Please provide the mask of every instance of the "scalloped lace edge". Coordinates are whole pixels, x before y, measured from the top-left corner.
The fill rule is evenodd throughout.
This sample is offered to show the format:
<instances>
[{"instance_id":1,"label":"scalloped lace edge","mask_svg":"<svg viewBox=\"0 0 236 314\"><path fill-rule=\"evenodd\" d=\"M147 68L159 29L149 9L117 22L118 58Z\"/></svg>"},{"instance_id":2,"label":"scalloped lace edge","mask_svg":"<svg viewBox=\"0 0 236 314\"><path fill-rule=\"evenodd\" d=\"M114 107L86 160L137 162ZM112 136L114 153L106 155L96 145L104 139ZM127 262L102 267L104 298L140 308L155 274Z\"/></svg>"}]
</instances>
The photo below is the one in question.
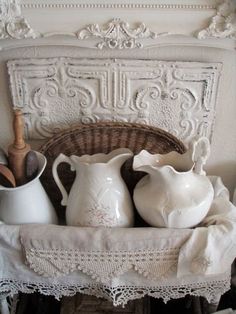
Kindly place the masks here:
<instances>
[{"instance_id":1,"label":"scalloped lace edge","mask_svg":"<svg viewBox=\"0 0 236 314\"><path fill-rule=\"evenodd\" d=\"M230 277L221 280L197 283L194 283L182 285L165 285L152 287L142 286L127 286L129 285L112 286L95 284L91 285L74 285L48 284L40 282L37 283L20 281L11 279L4 279L0 281L0 292L6 296L11 296L20 292L25 293L30 293L39 292L44 295L52 295L58 300L64 296L73 296L77 293L80 293L95 296L99 298L104 298L112 302L114 306L122 305L123 307L128 301L141 298L147 295L156 298L162 298L165 303L172 299L176 299L181 298L188 294L194 296L204 296L209 303L214 302L223 294L230 289Z\"/></svg>"}]
</instances>

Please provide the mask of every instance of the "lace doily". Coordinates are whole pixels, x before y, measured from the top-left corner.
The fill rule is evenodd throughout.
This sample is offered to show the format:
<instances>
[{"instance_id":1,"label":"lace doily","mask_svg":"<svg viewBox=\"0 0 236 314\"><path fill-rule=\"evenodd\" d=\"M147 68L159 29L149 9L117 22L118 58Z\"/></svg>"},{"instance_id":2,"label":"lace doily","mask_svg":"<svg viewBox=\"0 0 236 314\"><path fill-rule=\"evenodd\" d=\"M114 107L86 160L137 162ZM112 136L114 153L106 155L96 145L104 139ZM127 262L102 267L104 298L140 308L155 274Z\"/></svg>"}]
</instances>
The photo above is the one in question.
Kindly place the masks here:
<instances>
[{"instance_id":1,"label":"lace doily","mask_svg":"<svg viewBox=\"0 0 236 314\"><path fill-rule=\"evenodd\" d=\"M141 298L147 295L156 298L162 298L165 303L172 299L176 299L181 298L188 294L194 296L204 296L210 304L211 303L218 302L220 296L230 289L230 277L216 281L206 281L206 282L176 285L162 285L153 287L143 286L127 286L129 285L113 286L96 284L84 285L73 285L51 284L46 284L42 282L27 282L9 279L0 280L0 293L6 293L6 295L13 295L19 292L26 293L30 293L39 292L45 295L53 295L58 300L64 296L72 296L78 293L86 294L107 299L112 302L114 306L125 305L128 301Z\"/></svg>"}]
</instances>

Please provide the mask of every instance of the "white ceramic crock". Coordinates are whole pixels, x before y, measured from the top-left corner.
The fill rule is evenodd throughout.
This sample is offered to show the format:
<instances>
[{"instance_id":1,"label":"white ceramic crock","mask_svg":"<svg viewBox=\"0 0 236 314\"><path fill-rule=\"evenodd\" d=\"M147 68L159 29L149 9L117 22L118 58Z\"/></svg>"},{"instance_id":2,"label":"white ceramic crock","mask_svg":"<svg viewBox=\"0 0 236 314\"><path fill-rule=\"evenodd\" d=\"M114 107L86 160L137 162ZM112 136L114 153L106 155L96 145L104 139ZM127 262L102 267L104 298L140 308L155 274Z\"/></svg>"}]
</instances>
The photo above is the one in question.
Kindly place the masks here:
<instances>
[{"instance_id":1,"label":"white ceramic crock","mask_svg":"<svg viewBox=\"0 0 236 314\"><path fill-rule=\"evenodd\" d=\"M36 152L38 158L39 164L39 170L37 175L34 179L27 183L18 187L14 188L7 188L0 185L0 218L4 223L11 224L41 223L52 224L57 224L58 220L54 209L39 179L43 172L45 168L47 162L45 156L38 152Z\"/></svg>"}]
</instances>

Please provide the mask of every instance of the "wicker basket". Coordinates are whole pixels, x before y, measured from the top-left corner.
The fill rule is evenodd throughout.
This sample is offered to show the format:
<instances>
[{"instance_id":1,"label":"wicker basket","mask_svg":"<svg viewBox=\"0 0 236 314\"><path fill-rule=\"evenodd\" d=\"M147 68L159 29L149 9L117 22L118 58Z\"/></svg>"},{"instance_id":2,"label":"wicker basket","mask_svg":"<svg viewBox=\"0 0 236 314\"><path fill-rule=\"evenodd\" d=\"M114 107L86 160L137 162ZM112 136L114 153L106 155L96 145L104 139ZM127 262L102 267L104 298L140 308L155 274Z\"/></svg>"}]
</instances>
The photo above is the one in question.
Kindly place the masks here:
<instances>
[{"instance_id":1,"label":"wicker basket","mask_svg":"<svg viewBox=\"0 0 236 314\"><path fill-rule=\"evenodd\" d=\"M101 153L107 153L117 148L124 147L131 149L135 155L143 149L145 149L152 153L166 153L174 150L180 153L185 152L185 147L182 142L172 135L165 131L157 128L145 125L137 124L114 122L102 122L90 124L79 125L65 130L54 136L41 147L40 151L44 154L48 161L47 166L42 177L42 182L57 211L60 221L64 221L65 208L60 205L61 195L56 185L52 176L52 163L61 152L68 156L73 155L79 155ZM132 171L132 158L122 166L121 172L131 194L137 182L143 177L144 173ZM69 191L74 179L75 173L71 172L67 164L61 164L58 168L59 175L67 191ZM136 225L145 225L137 214Z\"/></svg>"}]
</instances>

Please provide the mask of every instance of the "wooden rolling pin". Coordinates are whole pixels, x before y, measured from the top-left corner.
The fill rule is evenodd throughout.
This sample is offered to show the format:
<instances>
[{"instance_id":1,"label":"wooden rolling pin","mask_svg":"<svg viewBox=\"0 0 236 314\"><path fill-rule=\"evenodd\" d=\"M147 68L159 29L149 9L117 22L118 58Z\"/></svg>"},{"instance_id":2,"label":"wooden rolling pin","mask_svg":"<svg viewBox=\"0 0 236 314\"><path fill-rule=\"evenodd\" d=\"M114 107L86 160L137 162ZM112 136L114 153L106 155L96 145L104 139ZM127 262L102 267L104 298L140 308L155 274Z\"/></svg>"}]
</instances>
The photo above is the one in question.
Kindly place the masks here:
<instances>
[{"instance_id":1,"label":"wooden rolling pin","mask_svg":"<svg viewBox=\"0 0 236 314\"><path fill-rule=\"evenodd\" d=\"M25 173L25 158L27 154L30 150L31 149L29 144L25 143L23 135L24 129L24 125L23 116L21 110L16 109L14 112L13 124L14 136L15 138L13 144L8 147L8 157L9 167L11 170L15 178L17 186L21 185L27 182L26 176Z\"/></svg>"}]
</instances>

